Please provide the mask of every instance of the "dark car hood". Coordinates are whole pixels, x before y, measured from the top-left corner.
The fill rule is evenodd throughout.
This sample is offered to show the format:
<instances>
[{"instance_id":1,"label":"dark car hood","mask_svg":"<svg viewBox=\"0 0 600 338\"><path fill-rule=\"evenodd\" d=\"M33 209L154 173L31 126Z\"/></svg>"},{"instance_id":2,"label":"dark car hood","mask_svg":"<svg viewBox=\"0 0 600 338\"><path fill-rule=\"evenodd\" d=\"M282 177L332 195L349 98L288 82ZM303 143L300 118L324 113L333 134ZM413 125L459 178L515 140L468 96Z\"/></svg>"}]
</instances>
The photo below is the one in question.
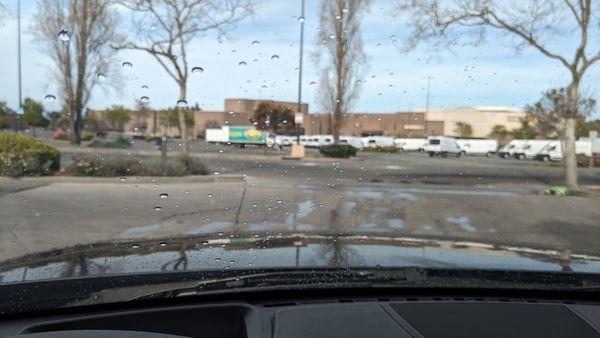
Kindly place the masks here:
<instances>
[{"instance_id":1,"label":"dark car hood","mask_svg":"<svg viewBox=\"0 0 600 338\"><path fill-rule=\"evenodd\" d=\"M242 236L226 235L216 236L188 236L161 240L104 242L87 245L81 245L28 255L0 262L0 278L2 283L73 277L149 273L188 270L196 271L253 268L370 267L408 267L513 270L595 272L600 271L600 257L558 250L456 240L415 237L395 237L378 234L370 235L305 233L275 234L250 234Z\"/></svg>"}]
</instances>

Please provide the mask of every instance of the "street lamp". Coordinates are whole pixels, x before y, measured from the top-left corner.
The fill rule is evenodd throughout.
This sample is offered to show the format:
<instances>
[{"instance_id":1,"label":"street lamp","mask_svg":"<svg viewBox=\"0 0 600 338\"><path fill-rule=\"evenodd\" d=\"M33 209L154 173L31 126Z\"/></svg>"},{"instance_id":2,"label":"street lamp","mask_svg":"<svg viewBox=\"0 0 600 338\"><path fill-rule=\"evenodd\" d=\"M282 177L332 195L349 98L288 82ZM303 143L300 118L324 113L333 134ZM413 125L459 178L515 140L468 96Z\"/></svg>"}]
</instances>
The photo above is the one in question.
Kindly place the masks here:
<instances>
[{"instance_id":1,"label":"street lamp","mask_svg":"<svg viewBox=\"0 0 600 338\"><path fill-rule=\"evenodd\" d=\"M302 104L302 86L303 64L303 55L304 33L305 11L305 0L301 0L301 15L298 20L300 23L300 42L299 61L298 84L298 94L297 111L295 115L295 120L297 139L297 143L294 145L292 145L291 153L291 157L300 158L304 157L304 146L300 144L300 139L301 129L300 125L303 121Z\"/></svg>"}]
</instances>

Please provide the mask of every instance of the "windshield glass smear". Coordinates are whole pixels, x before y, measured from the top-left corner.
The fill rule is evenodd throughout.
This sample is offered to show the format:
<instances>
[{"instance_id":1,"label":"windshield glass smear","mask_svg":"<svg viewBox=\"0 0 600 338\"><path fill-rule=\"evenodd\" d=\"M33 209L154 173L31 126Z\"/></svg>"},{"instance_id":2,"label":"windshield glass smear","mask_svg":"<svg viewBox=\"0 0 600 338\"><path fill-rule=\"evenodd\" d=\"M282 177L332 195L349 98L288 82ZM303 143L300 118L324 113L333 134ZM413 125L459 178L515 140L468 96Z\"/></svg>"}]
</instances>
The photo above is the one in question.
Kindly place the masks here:
<instances>
[{"instance_id":1,"label":"windshield glass smear","mask_svg":"<svg viewBox=\"0 0 600 338\"><path fill-rule=\"evenodd\" d=\"M577 15L567 2L509 1L499 2L431 1L330 0L308 1L243 0L188 0L158 1L127 0L0 1L0 36L5 45L0 61L0 284L82 277L189 271L235 271L261 269L379 268L490 269L511 271L600 272L600 118L594 89L599 85L600 31L596 16Z\"/></svg>"}]
</instances>

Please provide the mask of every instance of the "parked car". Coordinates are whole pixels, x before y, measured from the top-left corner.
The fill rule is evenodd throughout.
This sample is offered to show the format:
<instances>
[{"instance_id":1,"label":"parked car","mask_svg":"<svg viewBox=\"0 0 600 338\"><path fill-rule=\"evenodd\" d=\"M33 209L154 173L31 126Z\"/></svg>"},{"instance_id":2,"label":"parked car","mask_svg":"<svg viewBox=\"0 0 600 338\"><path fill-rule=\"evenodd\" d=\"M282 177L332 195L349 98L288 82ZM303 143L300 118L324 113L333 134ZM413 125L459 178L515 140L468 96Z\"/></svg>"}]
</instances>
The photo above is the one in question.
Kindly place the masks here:
<instances>
[{"instance_id":1,"label":"parked car","mask_svg":"<svg viewBox=\"0 0 600 338\"><path fill-rule=\"evenodd\" d=\"M394 142L395 146L399 149L403 151L416 151L420 152L424 151L425 147L427 143L427 139L423 138L398 138L394 140Z\"/></svg>"},{"instance_id":2,"label":"parked car","mask_svg":"<svg viewBox=\"0 0 600 338\"><path fill-rule=\"evenodd\" d=\"M458 157L462 156L462 151L458 145L455 138L442 136L431 136L427 138L427 145L425 150L428 154L430 158L436 155L440 155L444 157L451 155Z\"/></svg>"},{"instance_id":3,"label":"parked car","mask_svg":"<svg viewBox=\"0 0 600 338\"><path fill-rule=\"evenodd\" d=\"M494 155L498 148L498 141L494 139L457 139L457 143L461 149L463 155L484 155L489 157Z\"/></svg>"}]
</instances>

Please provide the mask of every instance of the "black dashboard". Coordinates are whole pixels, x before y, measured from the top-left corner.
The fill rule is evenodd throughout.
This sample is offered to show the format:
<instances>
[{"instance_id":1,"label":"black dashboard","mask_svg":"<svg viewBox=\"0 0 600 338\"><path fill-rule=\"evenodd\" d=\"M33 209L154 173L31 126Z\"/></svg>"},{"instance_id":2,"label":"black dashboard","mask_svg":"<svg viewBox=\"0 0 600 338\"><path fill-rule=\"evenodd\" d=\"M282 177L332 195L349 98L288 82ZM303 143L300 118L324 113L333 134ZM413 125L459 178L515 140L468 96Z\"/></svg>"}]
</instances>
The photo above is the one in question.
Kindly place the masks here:
<instances>
[{"instance_id":1,"label":"black dashboard","mask_svg":"<svg viewBox=\"0 0 600 338\"><path fill-rule=\"evenodd\" d=\"M254 337L316 338L321 337L342 337L346 338L365 337L600 337L600 305L548 300L493 298L422 297L392 298L323 298L253 302L225 300L221 303L190 303L175 305L131 308L31 317L23 316L0 321L0 336L39 337L154 337L182 336L223 338Z\"/></svg>"}]
</instances>

